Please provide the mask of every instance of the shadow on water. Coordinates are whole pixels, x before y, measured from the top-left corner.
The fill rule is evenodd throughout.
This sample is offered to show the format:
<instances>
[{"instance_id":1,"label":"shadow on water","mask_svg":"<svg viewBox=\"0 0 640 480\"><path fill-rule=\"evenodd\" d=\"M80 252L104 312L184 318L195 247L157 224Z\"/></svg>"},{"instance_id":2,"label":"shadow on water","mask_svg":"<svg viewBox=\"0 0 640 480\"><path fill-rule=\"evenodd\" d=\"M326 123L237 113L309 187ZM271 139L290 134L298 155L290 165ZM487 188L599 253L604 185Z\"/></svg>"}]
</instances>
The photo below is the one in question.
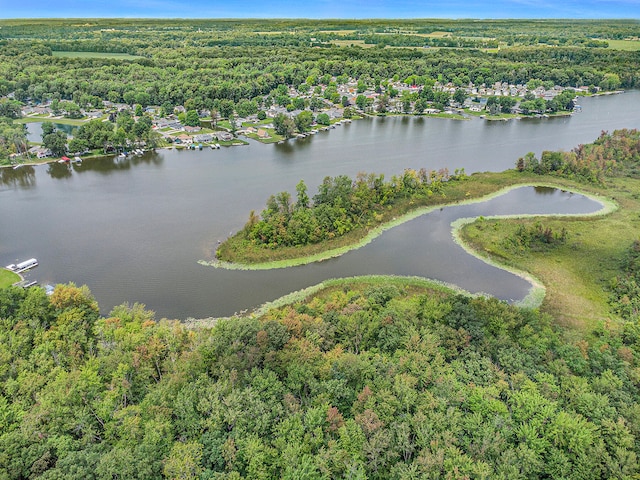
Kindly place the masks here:
<instances>
[{"instance_id":1,"label":"shadow on water","mask_svg":"<svg viewBox=\"0 0 640 480\"><path fill-rule=\"evenodd\" d=\"M56 162L48 164L47 172L52 178L57 179L61 179L68 178L72 177L72 171L70 165L66 163L61 163Z\"/></svg>"},{"instance_id":2,"label":"shadow on water","mask_svg":"<svg viewBox=\"0 0 640 480\"><path fill-rule=\"evenodd\" d=\"M134 167L142 165L151 165L159 167L163 165L164 161L164 156L156 151L149 151L141 155L129 156L125 158L121 159L114 155L105 156L85 159L81 164L72 164L72 171L81 174L91 172L95 172L104 175L109 175L116 172L130 170Z\"/></svg>"},{"instance_id":3,"label":"shadow on water","mask_svg":"<svg viewBox=\"0 0 640 480\"><path fill-rule=\"evenodd\" d=\"M34 166L26 165L16 169L10 168L0 168L0 182L1 184L15 188L19 188L26 189L36 187L36 176Z\"/></svg>"}]
</instances>

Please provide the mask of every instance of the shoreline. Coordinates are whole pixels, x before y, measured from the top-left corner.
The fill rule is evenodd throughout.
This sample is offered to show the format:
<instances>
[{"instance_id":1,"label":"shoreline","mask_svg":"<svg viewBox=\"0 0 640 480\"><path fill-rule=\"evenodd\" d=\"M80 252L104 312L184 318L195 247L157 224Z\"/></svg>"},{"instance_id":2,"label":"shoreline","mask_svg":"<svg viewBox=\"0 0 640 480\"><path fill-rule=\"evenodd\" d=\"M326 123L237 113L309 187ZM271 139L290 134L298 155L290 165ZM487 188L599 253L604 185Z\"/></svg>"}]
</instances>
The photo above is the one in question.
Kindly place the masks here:
<instances>
[{"instance_id":1,"label":"shoreline","mask_svg":"<svg viewBox=\"0 0 640 480\"><path fill-rule=\"evenodd\" d=\"M546 287L537 277L526 271L515 268L483 254L472 248L470 244L465 242L461 234L462 228L478 220L480 216L460 218L451 223L453 241L467 253L490 265L518 276L531 284L528 294L521 300L513 304L523 308L538 308L542 303L546 295ZM568 191L582 195L602 205L601 209L594 212L583 214L540 214L500 215L482 216L483 219L520 219L525 218L548 217L556 218L561 217L579 218L586 217L595 217L607 215L617 210L620 206L614 201L606 197L601 197L577 189ZM554 185L537 185L538 186L554 188L562 188Z\"/></svg>"},{"instance_id":2,"label":"shoreline","mask_svg":"<svg viewBox=\"0 0 640 480\"><path fill-rule=\"evenodd\" d=\"M560 184L546 183L542 182L538 183L527 182L510 185L483 196L450 203L445 203L419 208L371 229L361 240L353 244L324 251L310 256L252 264L235 263L216 260L200 260L196 263L201 265L230 270L270 270L305 265L338 257L349 252L365 246L390 229L438 209L450 206L470 204L484 202L507 193L513 189L525 187L547 187L570 191L587 197L601 204L603 208L591 214L555 214L533 215L529 216L566 216L577 217L603 215L611 212L618 208L616 203L609 199L576 189L571 189ZM513 217L522 218L527 215L513 215Z\"/></svg>"},{"instance_id":3,"label":"shoreline","mask_svg":"<svg viewBox=\"0 0 640 480\"><path fill-rule=\"evenodd\" d=\"M270 309L283 307L307 300L324 289L349 285L353 284L382 282L386 284L391 283L396 283L400 285L411 285L446 293L463 295L473 298L487 296L481 293L475 294L463 289L457 285L429 278L416 276L388 275L363 275L359 276L340 277L328 279L316 284L284 295L273 300L266 302L249 312L243 311L230 316L197 318L191 317L181 320L182 324L191 329L200 328L212 328L220 321L247 317L251 318L264 316Z\"/></svg>"},{"instance_id":4,"label":"shoreline","mask_svg":"<svg viewBox=\"0 0 640 480\"><path fill-rule=\"evenodd\" d=\"M419 114L397 112L381 114L362 112L348 119L342 118L329 126L334 127L335 123L339 125L346 121L354 121L368 117L403 117L432 118L448 120L470 120L475 118L490 122L501 121L571 117L576 112L559 112L546 114L526 115L520 114L508 117L494 116L472 112L462 108L461 113L447 114L443 112L436 114L423 113ZM57 123L78 126L87 123L91 119L72 119L56 117L32 117L28 116L16 119L16 123L23 124L51 121ZM271 138L263 139L253 135L246 137L265 145L284 142L297 137L275 141ZM623 94L624 90L609 91L593 93L581 96L586 98L593 97ZM57 162L57 160L47 160L40 162L29 162L16 165L33 166ZM157 146L153 149L169 149L178 148L174 145ZM112 154L91 155L86 159L107 157ZM246 141L234 137L242 143L225 145L220 145L225 146L247 145ZM15 164L0 164L0 168L14 167ZM181 147L187 150L188 147Z\"/></svg>"}]
</instances>

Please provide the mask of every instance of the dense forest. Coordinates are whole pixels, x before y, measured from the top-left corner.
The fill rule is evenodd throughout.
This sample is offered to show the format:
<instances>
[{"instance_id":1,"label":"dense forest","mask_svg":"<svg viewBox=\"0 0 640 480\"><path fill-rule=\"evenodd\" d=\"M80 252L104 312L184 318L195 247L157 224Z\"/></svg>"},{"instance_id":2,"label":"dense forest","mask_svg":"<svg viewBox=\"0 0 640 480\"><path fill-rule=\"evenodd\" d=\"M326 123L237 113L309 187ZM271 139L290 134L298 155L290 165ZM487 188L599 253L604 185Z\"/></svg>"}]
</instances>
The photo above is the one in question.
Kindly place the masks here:
<instances>
[{"instance_id":1,"label":"dense forest","mask_svg":"<svg viewBox=\"0 0 640 480\"><path fill-rule=\"evenodd\" d=\"M591 48L584 46L595 39L634 39L637 35L637 21L575 22L544 21L492 22L437 21L427 22L295 22L272 21L250 22L226 21L97 20L81 24L57 20L43 21L0 21L0 96L14 92L16 99L42 101L54 97L84 103L96 97L115 102L161 105L166 102L179 106L190 100L198 108L211 108L213 100L240 100L268 94L280 84L297 86L312 78L319 79L346 76L374 86L394 77L403 80L413 75L423 84L431 79L459 83L491 84L495 82L525 83L532 79L549 80L560 86L600 85L606 74L618 75L618 86L630 88L638 85L638 52L604 48L606 41ZM459 48L361 48L348 43L351 36L363 36L365 42L375 42L379 46L408 43L413 47L425 47L429 42L459 39ZM71 51L111 53L126 53L131 57L69 56L55 54ZM472 42L479 37L499 44L514 44L494 51L484 51ZM311 44L320 42L323 35L343 38L340 44L326 43L323 49ZM535 33L547 43L524 41ZM416 35L425 35L424 45L415 44Z\"/></svg>"},{"instance_id":2,"label":"dense forest","mask_svg":"<svg viewBox=\"0 0 640 480\"><path fill-rule=\"evenodd\" d=\"M425 168L418 171L408 169L400 176L394 176L386 182L383 175L361 173L355 181L344 175L333 178L327 176L318 188L318 192L310 200L304 181L300 181L296 188L297 197L294 203L290 194L285 191L270 197L267 202L267 206L261 213L260 218L251 211L249 220L240 235L251 244L268 248L276 248L280 246L301 246L341 236L357 228L364 228L376 225L383 216L384 211L401 200L417 200L443 194L444 182L463 180L465 176L464 172L457 171L452 175L446 170L428 172Z\"/></svg>"},{"instance_id":3,"label":"dense forest","mask_svg":"<svg viewBox=\"0 0 640 480\"><path fill-rule=\"evenodd\" d=\"M517 170L523 172L532 172L543 175L551 175L598 184L604 184L607 177L618 176L640 177L640 131L623 129L612 132L603 132L592 144L580 145L568 152L558 151L543 151L539 160L532 152L518 159L516 166Z\"/></svg>"},{"instance_id":4,"label":"dense forest","mask_svg":"<svg viewBox=\"0 0 640 480\"><path fill-rule=\"evenodd\" d=\"M179 323L156 319L140 305L118 307L102 318L88 288L60 284L50 298L39 287L26 290L11 288L0 291L0 476L7 479L206 478L362 479L467 478L573 478L578 479L631 478L638 474L640 411L638 377L640 342L637 316L631 317L622 332L603 324L589 340L565 341L548 315L509 306L494 299L464 297L418 283L374 279L357 284L339 283L306 300L268 311L260 317L221 319L214 327L191 330Z\"/></svg>"},{"instance_id":5,"label":"dense forest","mask_svg":"<svg viewBox=\"0 0 640 480\"><path fill-rule=\"evenodd\" d=\"M322 110L344 108L344 118L349 118L357 107L358 113L376 114L397 113L421 115L426 111L461 106L469 98L480 104L485 95L489 114L549 114L572 112L574 95L640 86L640 42L635 21L412 21L344 21L122 20L105 19L80 22L69 20L0 20L0 164L23 161L29 147L25 129L17 122L26 106L31 122L41 117L88 121L87 113L99 111L113 123L111 138L101 143L89 138L64 148L52 137L54 148L43 142L53 155L73 154L91 150L128 149L140 144L156 146L160 137L150 135L150 125L139 124L135 129L130 118L117 123L115 116L128 109L137 117L162 118L182 115L182 125L198 126L205 117L214 129L218 119L225 119L224 128L236 132L236 118L258 115L262 121L271 107L282 108L271 133L287 138L308 131L311 124L330 125L330 119ZM33 112L36 107L46 109L46 113Z\"/></svg>"}]
</instances>

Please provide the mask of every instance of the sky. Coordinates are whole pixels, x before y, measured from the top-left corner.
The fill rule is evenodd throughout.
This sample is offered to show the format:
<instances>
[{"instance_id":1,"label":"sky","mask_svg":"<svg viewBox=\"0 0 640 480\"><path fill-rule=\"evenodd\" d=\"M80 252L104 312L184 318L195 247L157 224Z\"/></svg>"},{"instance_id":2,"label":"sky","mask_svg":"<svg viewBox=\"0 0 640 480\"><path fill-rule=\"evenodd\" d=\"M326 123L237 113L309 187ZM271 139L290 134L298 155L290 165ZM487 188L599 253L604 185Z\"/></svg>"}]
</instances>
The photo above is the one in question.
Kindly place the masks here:
<instances>
[{"instance_id":1,"label":"sky","mask_svg":"<svg viewBox=\"0 0 640 480\"><path fill-rule=\"evenodd\" d=\"M625 18L640 19L640 0L429 0L313 0L309 1L289 0L136 0L129 1L120 0L0 0L0 18L100 18L104 17L127 18L339 18L349 19L370 18L577 18Z\"/></svg>"}]
</instances>

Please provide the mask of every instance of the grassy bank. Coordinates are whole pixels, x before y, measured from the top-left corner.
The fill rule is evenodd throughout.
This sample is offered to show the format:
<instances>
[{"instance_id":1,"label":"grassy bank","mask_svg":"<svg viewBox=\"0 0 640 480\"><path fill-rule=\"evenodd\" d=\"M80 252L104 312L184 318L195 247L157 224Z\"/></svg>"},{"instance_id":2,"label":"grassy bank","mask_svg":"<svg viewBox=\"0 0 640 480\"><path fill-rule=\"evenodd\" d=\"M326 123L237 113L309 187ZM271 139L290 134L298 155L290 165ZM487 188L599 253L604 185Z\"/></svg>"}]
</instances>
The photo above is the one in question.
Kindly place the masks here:
<instances>
[{"instance_id":1,"label":"grassy bank","mask_svg":"<svg viewBox=\"0 0 640 480\"><path fill-rule=\"evenodd\" d=\"M222 244L217 251L217 259L212 261L201 261L201 263L229 269L264 269L281 268L305 264L339 256L351 250L362 247L390 228L429 212L435 208L463 202L484 200L487 195L495 194L515 185L539 185L550 184L564 188L579 189L579 185L567 181L559 182L557 178L519 173L511 170L499 173L480 173L469 176L466 180L449 182L445 186L444 195L425 198L404 200L390 206L382 213L378 225L372 228L357 228L345 235L324 242L298 247L282 247L274 249L249 244L244 239L242 230Z\"/></svg>"},{"instance_id":2,"label":"grassy bank","mask_svg":"<svg viewBox=\"0 0 640 480\"><path fill-rule=\"evenodd\" d=\"M463 242L483 256L499 264L530 273L546 287L546 293L542 305L543 310L553 314L561 324L582 331L589 331L600 322L612 319L608 302L609 298L608 288L613 277L619 274L621 261L634 240L640 237L640 181L627 178L611 179L607 188L590 190L614 199L620 207L609 215L597 217L560 217L506 219L484 219L465 225L458 233ZM514 248L510 239L514 238L519 230L534 228L537 222L554 232L566 231L566 242L552 246L536 245L525 248Z\"/></svg>"},{"instance_id":3,"label":"grassy bank","mask_svg":"<svg viewBox=\"0 0 640 480\"><path fill-rule=\"evenodd\" d=\"M353 292L360 292L375 286L395 286L409 294L423 294L427 293L433 296L443 296L453 294L460 294L472 296L469 292L463 290L456 286L433 280L417 277L413 277L386 275L365 275L367 276L349 277L330 279L320 283L291 293L266 303L247 315L261 317L271 310L309 300L315 296L322 297L327 297L334 291L347 289ZM215 318L211 317L203 319L188 318L182 322L189 328L210 328L220 321L231 317Z\"/></svg>"},{"instance_id":4,"label":"grassy bank","mask_svg":"<svg viewBox=\"0 0 640 480\"><path fill-rule=\"evenodd\" d=\"M21 280L20 275L0 267L0 289L5 288Z\"/></svg>"}]
</instances>

